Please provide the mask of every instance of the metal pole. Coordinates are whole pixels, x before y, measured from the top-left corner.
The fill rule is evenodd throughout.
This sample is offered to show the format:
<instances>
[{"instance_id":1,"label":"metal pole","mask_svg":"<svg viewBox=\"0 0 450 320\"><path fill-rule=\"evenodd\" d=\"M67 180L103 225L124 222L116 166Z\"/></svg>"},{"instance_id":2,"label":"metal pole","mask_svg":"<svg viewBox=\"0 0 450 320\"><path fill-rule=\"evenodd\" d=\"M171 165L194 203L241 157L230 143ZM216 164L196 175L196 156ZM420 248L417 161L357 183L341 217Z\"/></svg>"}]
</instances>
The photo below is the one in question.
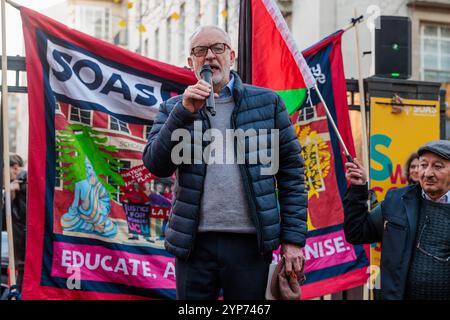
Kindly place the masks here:
<instances>
[{"instance_id":1,"label":"metal pole","mask_svg":"<svg viewBox=\"0 0 450 320\"><path fill-rule=\"evenodd\" d=\"M364 17L362 14L360 17L354 18L351 19L351 23L342 29L345 32L349 30L354 27L355 27L355 25L363 22L364 21Z\"/></svg>"},{"instance_id":2,"label":"metal pole","mask_svg":"<svg viewBox=\"0 0 450 320\"><path fill-rule=\"evenodd\" d=\"M365 95L361 67L361 56L359 34L359 27L356 23L355 25L356 47L356 51L358 75L358 82L360 97L361 120L362 124L362 142L363 164L367 174L368 181L371 181L369 176L370 172L369 167L369 159L368 150L366 120ZM357 17L357 11L355 7L354 12L355 17Z\"/></svg>"},{"instance_id":3,"label":"metal pole","mask_svg":"<svg viewBox=\"0 0 450 320\"><path fill-rule=\"evenodd\" d=\"M344 150L345 155L347 160L351 162L353 162L353 160L345 144L331 115L324 99L322 96L317 84L317 82L314 87L324 107L331 124ZM359 16L361 17L355 17L349 25L342 29L345 32L354 27L358 24L363 20L363 16Z\"/></svg>"},{"instance_id":4,"label":"metal pole","mask_svg":"<svg viewBox=\"0 0 450 320\"><path fill-rule=\"evenodd\" d=\"M12 218L11 213L11 202L10 181L9 158L9 134L8 130L9 126L7 125L9 117L8 116L8 98L7 75L7 61L6 38L6 22L5 17L6 15L5 0L1 0L1 4L2 46L2 89L1 104L3 120L3 144L4 148L3 157L3 162L5 193L5 205L8 239L9 260L10 280L11 287L16 284L14 251L13 240Z\"/></svg>"},{"instance_id":5,"label":"metal pole","mask_svg":"<svg viewBox=\"0 0 450 320\"><path fill-rule=\"evenodd\" d=\"M316 82L315 87L314 87L324 107L327 114L327 116L342 146L343 147L346 158L349 162L353 162L353 160L341 136L335 123L324 99L321 94L317 84Z\"/></svg>"},{"instance_id":6,"label":"metal pole","mask_svg":"<svg viewBox=\"0 0 450 320\"><path fill-rule=\"evenodd\" d=\"M19 9L20 9L21 5L18 4L10 0L5 0L6 2L7 3L14 7L14 8Z\"/></svg>"},{"instance_id":7,"label":"metal pole","mask_svg":"<svg viewBox=\"0 0 450 320\"><path fill-rule=\"evenodd\" d=\"M361 55L359 33L359 26L355 24L356 50L356 55L358 74L358 84L360 96L360 104L361 122L362 128L361 126L362 143L363 165L366 171L368 183L368 186L370 186L370 165L368 147L368 141L366 113L365 102L364 82L363 81L361 67ZM373 290L371 290L364 285L364 296L367 296L367 291L369 291L369 300L374 300L373 294ZM354 8L354 13L355 19L357 16L357 10L358 9ZM370 211L370 201L368 198L367 203L368 208ZM369 258L372 262L372 258L370 257L372 249L371 251L370 249Z\"/></svg>"}]
</instances>

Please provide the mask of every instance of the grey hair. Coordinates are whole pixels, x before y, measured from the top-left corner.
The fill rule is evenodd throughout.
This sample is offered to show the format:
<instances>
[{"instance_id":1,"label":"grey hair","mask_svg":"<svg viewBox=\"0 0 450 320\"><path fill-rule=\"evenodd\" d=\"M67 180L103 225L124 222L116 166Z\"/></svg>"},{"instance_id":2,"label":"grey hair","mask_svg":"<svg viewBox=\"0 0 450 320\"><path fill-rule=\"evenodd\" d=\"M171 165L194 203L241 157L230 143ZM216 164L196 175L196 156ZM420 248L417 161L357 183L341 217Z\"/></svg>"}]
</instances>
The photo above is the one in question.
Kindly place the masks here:
<instances>
[{"instance_id":1,"label":"grey hair","mask_svg":"<svg viewBox=\"0 0 450 320\"><path fill-rule=\"evenodd\" d=\"M203 25L205 26L200 26L196 28L194 32L190 35L189 40L189 46L188 50L189 50L188 54L190 54L192 49L192 40L201 32L207 29L214 29L219 31L225 36L226 42L227 44L231 46L231 38L229 34L224 30L220 27L215 25Z\"/></svg>"}]
</instances>

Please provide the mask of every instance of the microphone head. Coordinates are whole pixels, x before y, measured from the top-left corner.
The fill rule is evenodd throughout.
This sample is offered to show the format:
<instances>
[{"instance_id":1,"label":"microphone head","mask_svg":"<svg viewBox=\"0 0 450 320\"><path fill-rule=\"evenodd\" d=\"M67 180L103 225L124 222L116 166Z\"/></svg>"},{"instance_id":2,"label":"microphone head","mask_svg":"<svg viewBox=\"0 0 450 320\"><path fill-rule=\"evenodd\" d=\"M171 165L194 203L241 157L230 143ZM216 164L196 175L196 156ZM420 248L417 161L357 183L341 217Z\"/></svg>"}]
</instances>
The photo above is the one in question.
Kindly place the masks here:
<instances>
[{"instance_id":1,"label":"microphone head","mask_svg":"<svg viewBox=\"0 0 450 320\"><path fill-rule=\"evenodd\" d=\"M209 64L204 64L201 69L200 74L201 76L204 72L208 72L212 74L212 70Z\"/></svg>"}]
</instances>

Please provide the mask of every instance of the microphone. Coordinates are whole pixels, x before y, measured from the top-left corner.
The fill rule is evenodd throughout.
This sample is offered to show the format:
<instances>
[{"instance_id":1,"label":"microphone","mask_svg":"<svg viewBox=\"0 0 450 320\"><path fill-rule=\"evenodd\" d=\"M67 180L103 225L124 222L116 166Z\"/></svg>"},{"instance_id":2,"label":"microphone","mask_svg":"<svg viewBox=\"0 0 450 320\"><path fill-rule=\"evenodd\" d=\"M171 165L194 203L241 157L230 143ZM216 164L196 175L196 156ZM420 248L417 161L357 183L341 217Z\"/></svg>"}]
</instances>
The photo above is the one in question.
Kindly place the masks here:
<instances>
[{"instance_id":1,"label":"microphone","mask_svg":"<svg viewBox=\"0 0 450 320\"><path fill-rule=\"evenodd\" d=\"M200 73L201 78L205 81L211 85L211 90L213 87L212 80L212 76L213 72L209 64L206 64L202 66ZM216 113L215 108L214 95L214 91L212 90L209 96L206 100L206 108L210 113L214 117Z\"/></svg>"}]
</instances>

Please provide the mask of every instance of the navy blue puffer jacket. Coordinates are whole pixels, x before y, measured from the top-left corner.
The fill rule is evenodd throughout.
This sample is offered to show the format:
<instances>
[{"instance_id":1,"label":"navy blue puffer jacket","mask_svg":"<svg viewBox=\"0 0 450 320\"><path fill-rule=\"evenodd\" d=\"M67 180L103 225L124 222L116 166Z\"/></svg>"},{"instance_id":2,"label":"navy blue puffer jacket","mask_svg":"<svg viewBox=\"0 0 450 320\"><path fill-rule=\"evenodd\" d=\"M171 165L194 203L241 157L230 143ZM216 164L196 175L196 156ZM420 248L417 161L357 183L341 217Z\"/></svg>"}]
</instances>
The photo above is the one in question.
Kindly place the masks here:
<instances>
[{"instance_id":1,"label":"navy blue puffer jacket","mask_svg":"<svg viewBox=\"0 0 450 320\"><path fill-rule=\"evenodd\" d=\"M307 197L304 181L303 161L300 154L301 148L294 128L290 120L286 109L280 97L272 91L242 83L237 73L232 71L235 78L233 96L236 105L230 120L232 129L275 129L279 129L279 171L274 175L261 175L262 164L249 164L248 147L245 151L245 164L239 164L240 169L256 229L259 249L261 254L277 249L280 243L290 243L304 246L307 230ZM171 149L180 142L171 140L172 132L178 128L184 128L193 133L194 121L202 121L203 132L210 127L208 118L203 109L195 113L188 111L182 104L182 96L176 96L162 103L150 133L143 155L143 162L150 172L159 177L169 177L176 171L177 177L177 186L174 193L174 201L165 235L165 249L180 259L187 259L194 246L198 224L200 207L207 166L204 162L200 164L184 164L176 165L171 159ZM210 142L203 142L204 149ZM267 148L271 148L269 139ZM277 201L277 187L279 207Z\"/></svg>"}]
</instances>

